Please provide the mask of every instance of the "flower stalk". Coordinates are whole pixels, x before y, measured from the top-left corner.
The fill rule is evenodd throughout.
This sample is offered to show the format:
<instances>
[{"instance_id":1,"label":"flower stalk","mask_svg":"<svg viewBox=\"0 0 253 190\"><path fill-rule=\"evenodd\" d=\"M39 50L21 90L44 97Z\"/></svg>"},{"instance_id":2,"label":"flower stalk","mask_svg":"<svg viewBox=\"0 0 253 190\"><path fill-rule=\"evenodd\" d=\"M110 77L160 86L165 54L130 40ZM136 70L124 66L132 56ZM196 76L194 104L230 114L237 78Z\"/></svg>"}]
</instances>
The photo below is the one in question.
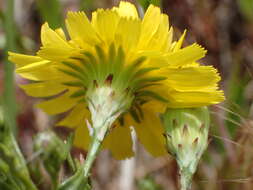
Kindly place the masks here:
<instances>
[{"instance_id":1,"label":"flower stalk","mask_svg":"<svg viewBox=\"0 0 253 190\"><path fill-rule=\"evenodd\" d=\"M108 128L108 126L104 126L103 131L100 134L100 136L94 133L94 134L89 150L87 155L86 160L83 166L84 178L88 178L89 176L90 170L94 161L95 160L98 153L100 149L102 142L100 139L101 139L104 134L105 136L106 131L108 130L104 129L105 128Z\"/></svg>"},{"instance_id":2,"label":"flower stalk","mask_svg":"<svg viewBox=\"0 0 253 190\"><path fill-rule=\"evenodd\" d=\"M191 172L186 168L181 169L180 167L180 180L181 190L188 190L190 186L193 174L192 172Z\"/></svg>"}]
</instances>

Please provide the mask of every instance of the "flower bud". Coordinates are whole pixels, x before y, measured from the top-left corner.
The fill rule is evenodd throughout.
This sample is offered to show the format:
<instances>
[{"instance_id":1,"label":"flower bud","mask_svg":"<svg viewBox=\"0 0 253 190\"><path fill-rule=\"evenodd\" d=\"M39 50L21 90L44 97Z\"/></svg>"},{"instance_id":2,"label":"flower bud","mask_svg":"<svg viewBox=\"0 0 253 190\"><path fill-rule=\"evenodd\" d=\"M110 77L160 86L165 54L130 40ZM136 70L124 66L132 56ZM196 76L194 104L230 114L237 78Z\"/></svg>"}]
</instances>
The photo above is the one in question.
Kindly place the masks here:
<instances>
[{"instance_id":1,"label":"flower bud","mask_svg":"<svg viewBox=\"0 0 253 190\"><path fill-rule=\"evenodd\" d=\"M208 144L208 133L210 120L209 116L209 112L207 107L201 107L197 108L170 109L167 109L161 118L163 122L165 129L165 133L167 145L168 152L174 156L177 161L180 170L180 174L181 190L185 190L190 187L191 183L191 179L196 170L199 161Z\"/></svg>"}]
</instances>

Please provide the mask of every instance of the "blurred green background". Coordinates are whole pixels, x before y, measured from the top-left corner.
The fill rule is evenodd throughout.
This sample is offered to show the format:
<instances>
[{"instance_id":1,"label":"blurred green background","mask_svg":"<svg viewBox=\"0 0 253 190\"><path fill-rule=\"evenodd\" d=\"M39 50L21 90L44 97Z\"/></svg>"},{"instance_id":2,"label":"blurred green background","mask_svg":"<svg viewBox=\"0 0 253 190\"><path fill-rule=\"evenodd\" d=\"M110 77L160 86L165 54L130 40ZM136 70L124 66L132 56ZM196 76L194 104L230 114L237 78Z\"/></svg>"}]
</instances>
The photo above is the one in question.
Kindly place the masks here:
<instances>
[{"instance_id":1,"label":"blurred green background","mask_svg":"<svg viewBox=\"0 0 253 190\"><path fill-rule=\"evenodd\" d=\"M175 28L175 40L185 28L188 32L185 45L197 42L208 50L207 56L200 61L207 65L214 65L219 71L222 77L221 88L225 91L226 101L220 105L211 107L212 117L212 124L210 134L210 144L199 166L198 171L194 178L192 190L253 190L253 184L253 76L253 0L140 0L138 1L130 1L136 4L142 13L151 3L161 7L164 13L169 14L170 22ZM41 111L32 107L36 100L25 95L22 90L16 84L28 82L13 73L13 65L7 61L7 51L11 50L21 53L34 54L40 45L40 28L43 22L47 21L52 28L64 27L64 20L67 10L84 10L89 17L96 8L108 8L118 4L119 0L0 0L0 107L3 108L7 124L16 135L22 151L27 159L33 157L32 138L37 133L53 126L55 118L49 118ZM131 161L135 163L134 172L134 185L130 188L141 190L177 190L178 183L177 178L177 169L175 161L170 158L153 158L138 144L136 158ZM122 175L122 163L115 160L105 151L100 154L94 169L94 190L114 190L119 189L118 184ZM50 180L46 175L38 178L33 176L35 182L42 190L47 188ZM78 150L73 150L74 155L86 154ZM62 135L66 131L59 131Z\"/></svg>"}]
</instances>

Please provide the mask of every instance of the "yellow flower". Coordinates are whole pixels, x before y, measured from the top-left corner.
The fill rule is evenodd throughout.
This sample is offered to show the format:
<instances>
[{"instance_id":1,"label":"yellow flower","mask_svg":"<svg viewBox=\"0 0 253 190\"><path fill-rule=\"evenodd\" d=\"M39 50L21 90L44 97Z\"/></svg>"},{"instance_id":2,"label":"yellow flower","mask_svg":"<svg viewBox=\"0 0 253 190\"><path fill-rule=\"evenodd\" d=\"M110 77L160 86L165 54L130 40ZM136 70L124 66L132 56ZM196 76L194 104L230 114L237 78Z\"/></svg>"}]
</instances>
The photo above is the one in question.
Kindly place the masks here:
<instances>
[{"instance_id":1,"label":"yellow flower","mask_svg":"<svg viewBox=\"0 0 253 190\"><path fill-rule=\"evenodd\" d=\"M168 16L162 13L158 7L150 5L143 18L139 17L135 7L130 3L122 1L118 6L111 9L99 9L93 13L90 22L84 12L69 12L66 21L66 25L70 39L66 37L62 29L51 30L46 22L41 28L41 40L42 46L35 57L9 52L9 60L16 64L16 72L23 77L32 81L30 84L21 86L28 95L36 97L50 97L36 106L51 115L68 112L68 115L56 125L75 128L76 134L74 142L76 146L87 149L91 138L88 133L88 129L86 119L96 122L95 116L98 110L99 102L105 96L110 96L117 105L115 109L107 106L108 112L114 116L113 125L103 144L103 148L108 148L116 158L121 159L133 156L130 125L134 127L139 140L152 155L157 156L165 154L164 141L162 136L163 130L156 112L164 112L166 107L176 108L187 107L195 107L216 104L224 100L223 92L219 90L217 84L220 79L215 68L211 66L203 66L196 62L207 53L201 46L194 44L184 48L181 47L186 33L177 41L173 42L173 28L169 26Z\"/></svg>"}]
</instances>

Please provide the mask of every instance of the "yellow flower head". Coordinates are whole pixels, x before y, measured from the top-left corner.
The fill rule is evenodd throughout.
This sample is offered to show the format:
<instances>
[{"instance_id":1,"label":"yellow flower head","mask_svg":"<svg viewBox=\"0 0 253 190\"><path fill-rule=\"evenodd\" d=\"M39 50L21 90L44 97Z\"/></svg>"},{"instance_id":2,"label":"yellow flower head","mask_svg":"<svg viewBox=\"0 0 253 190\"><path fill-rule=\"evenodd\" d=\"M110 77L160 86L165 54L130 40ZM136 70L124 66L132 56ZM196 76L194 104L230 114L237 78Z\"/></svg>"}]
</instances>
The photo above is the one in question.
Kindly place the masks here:
<instances>
[{"instance_id":1,"label":"yellow flower head","mask_svg":"<svg viewBox=\"0 0 253 190\"><path fill-rule=\"evenodd\" d=\"M163 130L155 113L164 111L166 107L176 108L196 107L219 103L224 100L223 92L218 90L217 83L220 79L215 67L198 65L197 61L205 55L206 51L196 43L184 48L181 47L186 33L177 41L173 42L173 29L169 25L168 16L162 13L158 7L150 5L143 18L139 17L135 7L130 3L122 1L118 6L111 9L99 9L93 12L91 22L86 16L84 12L69 12L65 23L70 37L66 37L62 29L51 30L46 22L41 28L41 38L42 46L35 57L9 52L9 59L16 64L16 72L23 77L32 81L30 84L21 86L27 94L36 97L49 97L49 99L38 104L39 108L52 115L69 111L68 115L56 125L75 128L76 134L74 142L76 146L87 149L90 139L85 121L90 119L94 123L101 107L105 106L108 110L108 114L114 117L112 127L103 144L104 148L109 148L117 159L133 156L130 129L130 125L134 127L140 141L150 153L157 156L165 153L164 142L162 135ZM110 97L107 102L103 104L103 97ZM118 106L107 106L108 102L112 105Z\"/></svg>"}]
</instances>

